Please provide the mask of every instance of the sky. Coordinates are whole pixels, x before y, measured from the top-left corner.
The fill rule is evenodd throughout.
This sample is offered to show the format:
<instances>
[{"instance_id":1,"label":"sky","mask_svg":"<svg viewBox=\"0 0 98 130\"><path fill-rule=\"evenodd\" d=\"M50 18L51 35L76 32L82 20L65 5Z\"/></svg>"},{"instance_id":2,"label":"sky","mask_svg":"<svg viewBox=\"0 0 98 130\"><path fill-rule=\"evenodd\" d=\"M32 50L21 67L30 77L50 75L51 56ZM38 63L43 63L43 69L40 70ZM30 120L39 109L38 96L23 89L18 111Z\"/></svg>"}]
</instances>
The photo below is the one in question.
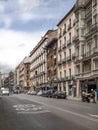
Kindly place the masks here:
<instances>
[{"instance_id":1,"label":"sky","mask_svg":"<svg viewBox=\"0 0 98 130\"><path fill-rule=\"evenodd\" d=\"M7 73L12 70L14 70L17 65L24 59L24 57L29 55L32 50L38 43L41 39L42 36L50 29L56 29L59 22L68 12L72 7L75 4L76 0L0 0L0 72L3 73Z\"/></svg>"}]
</instances>

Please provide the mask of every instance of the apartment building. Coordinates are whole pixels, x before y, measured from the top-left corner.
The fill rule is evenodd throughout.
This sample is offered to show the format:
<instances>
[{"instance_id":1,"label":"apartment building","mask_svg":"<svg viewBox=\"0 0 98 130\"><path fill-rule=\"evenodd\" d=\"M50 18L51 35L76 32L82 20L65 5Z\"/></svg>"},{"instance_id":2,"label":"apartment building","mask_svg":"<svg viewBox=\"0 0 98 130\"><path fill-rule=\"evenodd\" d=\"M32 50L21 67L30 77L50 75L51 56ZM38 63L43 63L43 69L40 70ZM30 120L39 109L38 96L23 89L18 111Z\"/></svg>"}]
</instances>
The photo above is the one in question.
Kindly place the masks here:
<instances>
[{"instance_id":1,"label":"apartment building","mask_svg":"<svg viewBox=\"0 0 98 130\"><path fill-rule=\"evenodd\" d=\"M20 88L19 83L19 66L20 68L19 64L15 69L14 74L14 89L20 89L19 86Z\"/></svg>"},{"instance_id":2,"label":"apartment building","mask_svg":"<svg viewBox=\"0 0 98 130\"><path fill-rule=\"evenodd\" d=\"M22 91L29 90L30 88L30 57L25 57L21 63L19 65L19 87L20 87Z\"/></svg>"},{"instance_id":3,"label":"apartment building","mask_svg":"<svg viewBox=\"0 0 98 130\"><path fill-rule=\"evenodd\" d=\"M58 82L59 80L58 85L58 90L61 91L66 91L68 96L74 97L78 96L79 91L76 85L75 74L75 46L73 41L75 33L74 29L75 27L75 17L74 8L76 7L73 7L65 16L58 24L57 27L58 25Z\"/></svg>"},{"instance_id":4,"label":"apartment building","mask_svg":"<svg viewBox=\"0 0 98 130\"><path fill-rule=\"evenodd\" d=\"M58 87L57 80L58 80L57 77L57 30L55 30L52 35L54 35L54 37L51 41L47 43L46 49L47 53L47 83L53 90L57 90L57 85Z\"/></svg>"},{"instance_id":5,"label":"apartment building","mask_svg":"<svg viewBox=\"0 0 98 130\"><path fill-rule=\"evenodd\" d=\"M76 20L75 29L76 35L74 40L75 44L76 55L75 64L76 64L75 68L77 83L78 85L76 86L80 87L81 91L84 90L88 92L91 92L91 89L95 89L94 90L98 87L98 0L77 0L76 2L75 9L74 13L75 13Z\"/></svg>"},{"instance_id":6,"label":"apartment building","mask_svg":"<svg viewBox=\"0 0 98 130\"><path fill-rule=\"evenodd\" d=\"M47 84L47 58L46 54L47 56L47 51L46 49L47 43L51 41L51 39L55 36L53 35L54 31L55 30L48 30L45 35L44 35L36 46L31 52L30 54L31 62L30 71L30 75L31 85L35 88L39 88L44 90L49 88L47 87L51 87Z\"/></svg>"}]
</instances>

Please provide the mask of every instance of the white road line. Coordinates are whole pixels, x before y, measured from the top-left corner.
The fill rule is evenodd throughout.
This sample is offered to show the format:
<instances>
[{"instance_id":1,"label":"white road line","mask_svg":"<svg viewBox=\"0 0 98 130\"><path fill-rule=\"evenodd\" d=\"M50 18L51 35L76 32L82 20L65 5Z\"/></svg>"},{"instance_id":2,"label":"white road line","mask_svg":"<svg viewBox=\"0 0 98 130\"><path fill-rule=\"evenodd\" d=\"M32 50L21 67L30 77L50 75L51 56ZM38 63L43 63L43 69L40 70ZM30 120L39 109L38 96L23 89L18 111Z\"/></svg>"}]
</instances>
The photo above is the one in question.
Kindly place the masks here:
<instances>
[{"instance_id":1,"label":"white road line","mask_svg":"<svg viewBox=\"0 0 98 130\"><path fill-rule=\"evenodd\" d=\"M51 111L45 110L44 111L40 111L32 112L27 112L21 111L23 112L17 112L17 114L36 114L47 113Z\"/></svg>"},{"instance_id":2,"label":"white road line","mask_svg":"<svg viewBox=\"0 0 98 130\"><path fill-rule=\"evenodd\" d=\"M89 114L88 112L88 114L89 116L98 118L98 115Z\"/></svg>"}]
</instances>

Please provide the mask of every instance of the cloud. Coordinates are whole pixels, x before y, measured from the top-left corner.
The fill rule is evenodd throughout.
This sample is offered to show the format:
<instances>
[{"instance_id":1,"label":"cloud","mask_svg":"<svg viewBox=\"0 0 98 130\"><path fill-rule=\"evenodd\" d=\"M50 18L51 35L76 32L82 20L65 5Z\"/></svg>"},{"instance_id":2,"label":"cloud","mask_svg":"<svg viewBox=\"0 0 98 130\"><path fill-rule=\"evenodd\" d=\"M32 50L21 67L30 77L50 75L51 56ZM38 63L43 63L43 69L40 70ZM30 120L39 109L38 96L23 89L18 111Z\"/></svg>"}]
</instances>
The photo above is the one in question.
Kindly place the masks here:
<instances>
[{"instance_id":1,"label":"cloud","mask_svg":"<svg viewBox=\"0 0 98 130\"><path fill-rule=\"evenodd\" d=\"M20 6L19 10L22 11L27 11L32 9L36 7L39 7L41 3L41 0L18 0L19 4L19 8Z\"/></svg>"},{"instance_id":2,"label":"cloud","mask_svg":"<svg viewBox=\"0 0 98 130\"><path fill-rule=\"evenodd\" d=\"M39 32L31 33L22 32L21 30L21 32L17 32L12 30L11 30L4 29L0 30L0 49L1 47L0 52L0 65L2 64L6 66L7 63L7 66L10 66L10 68L14 68L22 61L24 57L29 55L32 50L36 45L39 41L41 37L42 35L43 37L44 32L40 32L39 30Z\"/></svg>"},{"instance_id":3,"label":"cloud","mask_svg":"<svg viewBox=\"0 0 98 130\"><path fill-rule=\"evenodd\" d=\"M25 47L25 44L19 44L18 47L20 48L21 47Z\"/></svg>"},{"instance_id":4,"label":"cloud","mask_svg":"<svg viewBox=\"0 0 98 130\"><path fill-rule=\"evenodd\" d=\"M0 13L3 13L5 9L3 5L1 3L0 5Z\"/></svg>"},{"instance_id":5,"label":"cloud","mask_svg":"<svg viewBox=\"0 0 98 130\"><path fill-rule=\"evenodd\" d=\"M6 74L10 72L12 70L11 66L4 64L1 63L0 66L0 71L4 76L5 72Z\"/></svg>"}]
</instances>

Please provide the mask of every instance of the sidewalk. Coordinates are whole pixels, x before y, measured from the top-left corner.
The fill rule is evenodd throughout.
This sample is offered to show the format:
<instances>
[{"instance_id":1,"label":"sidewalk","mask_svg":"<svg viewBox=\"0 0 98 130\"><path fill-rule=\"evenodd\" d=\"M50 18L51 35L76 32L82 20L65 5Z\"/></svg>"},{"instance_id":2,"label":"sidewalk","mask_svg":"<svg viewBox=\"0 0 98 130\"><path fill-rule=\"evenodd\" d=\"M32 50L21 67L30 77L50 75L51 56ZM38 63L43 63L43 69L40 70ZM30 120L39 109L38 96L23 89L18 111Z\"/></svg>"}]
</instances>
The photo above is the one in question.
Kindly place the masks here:
<instances>
[{"instance_id":1,"label":"sidewalk","mask_svg":"<svg viewBox=\"0 0 98 130\"><path fill-rule=\"evenodd\" d=\"M77 101L81 101L81 97L69 97L68 95L67 99L70 100Z\"/></svg>"}]
</instances>

